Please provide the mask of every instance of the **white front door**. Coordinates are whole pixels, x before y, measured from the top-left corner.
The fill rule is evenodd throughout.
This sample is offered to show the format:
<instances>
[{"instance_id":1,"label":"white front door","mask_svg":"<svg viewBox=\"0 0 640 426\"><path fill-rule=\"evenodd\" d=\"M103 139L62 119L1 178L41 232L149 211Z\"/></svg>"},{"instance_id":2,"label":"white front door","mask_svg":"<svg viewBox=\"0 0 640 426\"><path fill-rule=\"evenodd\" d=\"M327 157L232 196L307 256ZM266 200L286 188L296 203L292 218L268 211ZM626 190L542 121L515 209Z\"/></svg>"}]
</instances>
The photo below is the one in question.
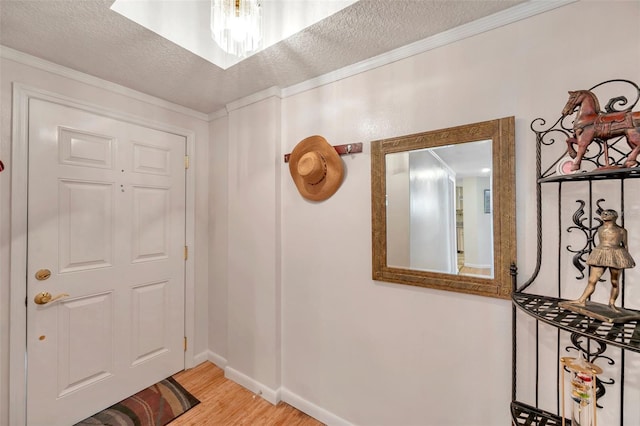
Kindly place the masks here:
<instances>
[{"instance_id":1,"label":"white front door","mask_svg":"<svg viewBox=\"0 0 640 426\"><path fill-rule=\"evenodd\" d=\"M31 99L29 106L29 155L27 299L27 423L31 426L69 426L184 368L184 345L185 141L183 137L42 100Z\"/></svg>"}]
</instances>

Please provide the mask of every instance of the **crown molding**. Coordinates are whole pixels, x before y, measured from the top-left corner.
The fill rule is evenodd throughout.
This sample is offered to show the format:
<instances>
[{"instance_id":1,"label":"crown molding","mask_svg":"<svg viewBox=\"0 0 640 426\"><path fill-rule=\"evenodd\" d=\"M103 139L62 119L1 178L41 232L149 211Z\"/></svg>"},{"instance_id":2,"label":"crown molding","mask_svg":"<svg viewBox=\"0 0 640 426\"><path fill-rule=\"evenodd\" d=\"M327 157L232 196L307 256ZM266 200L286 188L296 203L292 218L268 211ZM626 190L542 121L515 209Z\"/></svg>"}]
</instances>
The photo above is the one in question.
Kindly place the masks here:
<instances>
[{"instance_id":1,"label":"crown molding","mask_svg":"<svg viewBox=\"0 0 640 426\"><path fill-rule=\"evenodd\" d=\"M209 121L213 121L228 116L229 112L245 107L252 104L272 97L276 97L282 99L283 97L281 88L277 86L272 86L272 87L252 94L239 99L228 104L223 108L217 111L210 113L208 116Z\"/></svg>"},{"instance_id":2,"label":"crown molding","mask_svg":"<svg viewBox=\"0 0 640 426\"><path fill-rule=\"evenodd\" d=\"M580 0L531 0L527 2L438 34L343 68L283 89L282 96L284 98L350 77L376 68L462 40L548 11L579 1Z\"/></svg>"},{"instance_id":3,"label":"crown molding","mask_svg":"<svg viewBox=\"0 0 640 426\"><path fill-rule=\"evenodd\" d=\"M237 100L226 105L226 109L227 113L244 107L249 105L272 97L283 98L282 89L276 86L269 87L271 88L260 91ZM218 114L218 112L212 114Z\"/></svg>"},{"instance_id":4,"label":"crown molding","mask_svg":"<svg viewBox=\"0 0 640 426\"><path fill-rule=\"evenodd\" d=\"M211 122L225 117L228 116L228 112L226 108L223 108L219 110L214 112L213 112L208 115L208 120Z\"/></svg>"},{"instance_id":5,"label":"crown molding","mask_svg":"<svg viewBox=\"0 0 640 426\"><path fill-rule=\"evenodd\" d=\"M119 94L156 106L209 122L227 116L229 112L274 96L282 99L374 69L473 36L579 1L580 0L531 0L508 9L404 46L374 57L286 88L272 87L229 103L224 108L209 114L202 113L134 90L33 56L7 47L0 44L0 57L11 60Z\"/></svg>"},{"instance_id":6,"label":"crown molding","mask_svg":"<svg viewBox=\"0 0 640 426\"><path fill-rule=\"evenodd\" d=\"M26 65L64 77L102 89L103 89L156 106L189 116L198 119L208 121L208 115L161 99L126 87L85 73L68 68L2 45L0 45L0 57Z\"/></svg>"}]
</instances>

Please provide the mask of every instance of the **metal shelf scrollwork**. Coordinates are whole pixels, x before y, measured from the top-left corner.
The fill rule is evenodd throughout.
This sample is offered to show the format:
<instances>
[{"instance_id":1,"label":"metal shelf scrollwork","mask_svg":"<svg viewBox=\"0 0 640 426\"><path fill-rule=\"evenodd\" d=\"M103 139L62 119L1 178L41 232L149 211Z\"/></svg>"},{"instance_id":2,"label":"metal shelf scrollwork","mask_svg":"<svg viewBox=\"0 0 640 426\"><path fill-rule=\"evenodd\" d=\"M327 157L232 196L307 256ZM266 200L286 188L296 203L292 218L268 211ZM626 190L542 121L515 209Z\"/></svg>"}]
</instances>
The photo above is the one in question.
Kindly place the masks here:
<instances>
[{"instance_id":1,"label":"metal shelf scrollwork","mask_svg":"<svg viewBox=\"0 0 640 426\"><path fill-rule=\"evenodd\" d=\"M640 86L630 80L616 79L602 82L586 90L569 91L569 99L560 116L552 122L539 117L532 121L530 127L536 138L536 162L537 246L535 267L531 276L519 285L513 278L513 348L511 417L514 426L571 426L571 421L558 414L564 403L561 399L559 384L556 389L556 414L538 408L541 372L538 367L541 354L536 343L534 376L535 392L530 397L536 401L531 405L517 399L517 310L536 319L535 334L536 342L539 338L538 324L543 323L568 333L571 344L561 332L557 333L557 357L563 351L594 365L601 364L620 370L620 376L595 378L596 407L602 408L600 400L613 385L623 396L625 384L625 351L640 353L640 311L626 308L623 295L622 307L613 310L616 314L604 312L609 306L586 300L586 306L562 298L567 268L576 267L576 281L587 279L587 259L596 245L596 237L603 220L597 217L609 203L624 213L628 180L640 179L640 165L636 159L640 152L640 112L631 111L640 101ZM553 210L543 213L542 187L551 189L557 188L558 210L558 236L561 247L571 256L571 262L562 267L562 255L558 253L559 270L556 276L555 296L533 294L538 287L548 289L555 278L541 278L543 229L546 234L550 228L541 226ZM568 225L563 228L563 187L574 182L581 184L571 190L584 190L582 199L578 199ZM596 189L615 187L593 183L607 180L619 182L620 200L598 198ZM620 424L625 425L624 397L620 397ZM576 234L563 246L563 235ZM608 351L611 346L622 349L620 353ZM598 98L603 99L604 110L600 109Z\"/></svg>"},{"instance_id":2,"label":"metal shelf scrollwork","mask_svg":"<svg viewBox=\"0 0 640 426\"><path fill-rule=\"evenodd\" d=\"M600 132L596 132L591 141L580 141L584 144L588 143L584 155L581 159L581 170L575 173L579 175L586 172L599 171L605 168L615 169L634 168L627 165L626 160L632 155L631 143L624 134L618 136L619 132L615 132L617 126L627 126L625 120L629 121L631 126L637 118L631 118L632 110L640 100L640 87L634 82L623 79L615 79L600 83L583 92L593 93L603 88L615 87L622 92L628 92L628 94L615 96L609 99L605 106L605 110L601 111L597 98L594 98L594 106L598 115L593 124L598 130L605 129L602 133L612 137L600 136ZM578 107L568 104L564 111L566 115L562 115L548 127L546 119L538 118L532 121L530 128L536 135L537 144L541 147L552 147L557 143L566 145L559 156L551 161L546 169L540 169L538 178L543 180L560 176L557 169L559 163L568 156L575 159L578 154L575 148L578 143L578 132L574 131L578 124L573 114Z\"/></svg>"},{"instance_id":3,"label":"metal shelf scrollwork","mask_svg":"<svg viewBox=\"0 0 640 426\"><path fill-rule=\"evenodd\" d=\"M564 309L557 305L566 299L524 293L514 293L512 297L514 304L523 311L539 320L564 330L584 336L592 339L596 339L611 345L635 352L640 352L640 324L637 320L625 323L612 323L596 319Z\"/></svg>"},{"instance_id":4,"label":"metal shelf scrollwork","mask_svg":"<svg viewBox=\"0 0 640 426\"><path fill-rule=\"evenodd\" d=\"M571 420L565 418L565 423L562 422L562 418L559 416L544 410L542 410L525 403L515 401L511 403L511 412L513 425L520 426L571 426L572 424Z\"/></svg>"}]
</instances>

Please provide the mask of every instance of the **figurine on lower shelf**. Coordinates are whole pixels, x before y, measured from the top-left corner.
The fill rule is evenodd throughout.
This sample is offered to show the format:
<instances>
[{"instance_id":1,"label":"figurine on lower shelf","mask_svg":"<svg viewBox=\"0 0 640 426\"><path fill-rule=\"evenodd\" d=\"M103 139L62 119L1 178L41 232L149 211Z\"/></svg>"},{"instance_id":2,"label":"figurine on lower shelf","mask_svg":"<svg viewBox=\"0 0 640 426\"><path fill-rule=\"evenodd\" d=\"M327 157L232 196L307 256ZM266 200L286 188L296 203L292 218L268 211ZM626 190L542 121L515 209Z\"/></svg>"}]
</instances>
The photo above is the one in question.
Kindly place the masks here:
<instances>
[{"instance_id":1,"label":"figurine on lower shelf","mask_svg":"<svg viewBox=\"0 0 640 426\"><path fill-rule=\"evenodd\" d=\"M587 264L591 266L591 270L587 286L582 295L575 303L583 305L595 290L596 284L608 267L610 271L611 281L612 287L608 305L615 310L615 302L619 294L619 278L621 270L634 267L635 263L627 249L627 231L615 223L619 215L615 210L607 209L599 213L603 223L598 229L599 244L594 248L587 259Z\"/></svg>"},{"instance_id":2,"label":"figurine on lower shelf","mask_svg":"<svg viewBox=\"0 0 640 426\"><path fill-rule=\"evenodd\" d=\"M588 283L582 295L576 300L560 303L562 307L600 319L612 322L624 321L629 319L627 310L615 307L615 303L620 291L619 284L620 273L624 269L633 268L636 264L627 249L627 231L616 223L619 214L614 210L608 209L603 211L599 214L603 222L599 228L597 234L599 242L589 255L586 263L591 266ZM586 301L594 293L596 285L607 268L610 272L611 290L608 306L604 306ZM611 312L602 312L607 310Z\"/></svg>"}]
</instances>

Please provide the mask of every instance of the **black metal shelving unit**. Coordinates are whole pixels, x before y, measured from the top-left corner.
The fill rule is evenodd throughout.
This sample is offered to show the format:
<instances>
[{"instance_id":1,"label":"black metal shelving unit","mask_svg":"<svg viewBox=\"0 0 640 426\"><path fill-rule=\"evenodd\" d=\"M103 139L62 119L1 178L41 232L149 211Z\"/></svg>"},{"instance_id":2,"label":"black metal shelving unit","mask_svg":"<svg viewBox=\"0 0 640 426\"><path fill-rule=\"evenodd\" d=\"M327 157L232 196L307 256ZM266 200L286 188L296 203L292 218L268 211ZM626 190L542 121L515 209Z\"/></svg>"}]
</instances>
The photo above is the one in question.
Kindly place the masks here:
<instances>
[{"instance_id":1,"label":"black metal shelving unit","mask_svg":"<svg viewBox=\"0 0 640 426\"><path fill-rule=\"evenodd\" d=\"M516 401L511 402L511 411L513 424L519 426L562 426L562 421L561 417L552 413L542 410L530 405ZM571 421L567 420L565 424L567 426L571 426Z\"/></svg>"},{"instance_id":2,"label":"black metal shelving unit","mask_svg":"<svg viewBox=\"0 0 640 426\"><path fill-rule=\"evenodd\" d=\"M637 320L624 323L613 323L596 319L558 307L559 302L565 301L565 299L530 294L521 292L513 294L512 299L515 305L520 309L538 320L572 333L576 333L591 339L597 339L609 345L616 346L631 351L640 352L640 324ZM631 311L640 313L640 311L632 310Z\"/></svg>"},{"instance_id":3,"label":"black metal shelving unit","mask_svg":"<svg viewBox=\"0 0 640 426\"><path fill-rule=\"evenodd\" d=\"M598 383L597 391L599 407L608 386L620 386L620 425L624 426L625 352L640 353L640 321L610 322L597 319L559 307L559 303L568 300L562 297L562 274L557 273L558 282L553 294L535 294L539 287L547 290L553 286L539 277L544 268L542 264L542 240L550 232L558 232L558 242L562 241L561 234L576 231L584 235L585 245L581 248L561 247L573 256L573 265L580 279L585 279L586 257L595 245L594 239L601 220L594 217L601 209L612 204L619 208L621 221L624 221L625 193L632 194L629 198L636 208L639 204L640 184L640 166L630 167L625 166L625 160L631 150L623 136L606 141L594 139L582 161L582 171L568 174L562 170L561 163L567 159L568 152L564 147L565 140L576 137L573 131L573 111L549 126L544 119L538 118L531 123L531 130L536 134L537 263L532 276L525 282L519 285L515 267L513 271L512 314L513 327L512 346L513 352L511 417L514 426L563 426L559 385L556 379L556 389L540 389L538 365L540 357L537 330L535 335L536 358L535 385L535 399L533 403L518 400L517 390L518 374L517 362L518 346L518 312L522 312L534 319L536 331L542 323L557 329L557 352L561 350L561 329L572 342L571 349L581 352L588 361L605 358L613 364L613 359L605 355L609 346L620 348L620 380L603 380ZM631 111L640 99L640 86L628 80L609 80L592 87L590 92L613 86L626 85L634 95L630 99L624 94L611 98L606 107L607 112ZM559 224L568 219L572 225L565 229L559 225L557 230L543 227L544 214L550 214L543 204L543 188L556 191L558 219ZM561 202L564 189L569 186L571 190L570 194L583 193L584 199L575 200L579 207L573 212L565 212ZM538 408L538 393L556 391L556 413ZM605 200L610 194L599 194L596 182L611 181L619 193L616 200ZM623 308L635 314L640 312L625 306L624 288L625 284L623 275L621 296L618 300ZM563 268L558 251L558 268ZM571 425L570 419L564 419L564 425Z\"/></svg>"}]
</instances>

